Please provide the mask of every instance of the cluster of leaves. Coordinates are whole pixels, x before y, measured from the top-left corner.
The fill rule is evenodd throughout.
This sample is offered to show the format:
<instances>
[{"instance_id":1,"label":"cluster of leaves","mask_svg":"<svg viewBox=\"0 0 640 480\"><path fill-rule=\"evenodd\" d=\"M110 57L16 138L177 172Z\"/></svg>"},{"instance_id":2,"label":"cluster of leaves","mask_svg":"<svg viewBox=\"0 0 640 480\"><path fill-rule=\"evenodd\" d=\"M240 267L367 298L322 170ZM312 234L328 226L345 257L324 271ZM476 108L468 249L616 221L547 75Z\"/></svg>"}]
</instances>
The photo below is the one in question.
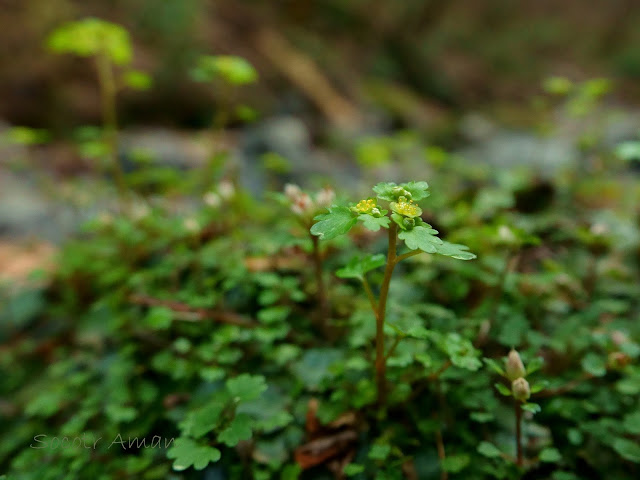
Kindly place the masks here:
<instances>
[{"instance_id":1,"label":"cluster of leaves","mask_svg":"<svg viewBox=\"0 0 640 480\"><path fill-rule=\"evenodd\" d=\"M83 237L64 248L55 276L47 284L11 296L3 314L3 417L2 468L23 478L57 478L70 472L80 478L136 475L155 479L203 469L222 469L235 477L250 471L255 478L294 478L301 473L292 453L307 441L306 416L310 399L319 399L318 420L327 425L351 411L369 428L357 428L358 443L349 447L353 459L343 472L358 478L402 478L402 465L425 477L441 470L467 479L519 478L521 471L513 462L513 413L495 389L495 373L505 369L489 359L503 357L509 348L517 346L530 370L541 367L531 393L535 417L524 415L523 436L527 462L523 467L558 480L605 474L622 480L637 473L638 452L639 332L632 319L638 315L638 240L619 242L632 228L622 219L601 225L595 212L574 203L571 211L556 208L521 214L515 198L524 182L510 181L467 195L460 180L443 172L436 183L452 187L432 197L439 213L426 209L413 218L397 196L426 197L426 182L377 185L377 199L350 207L330 207L313 228L328 238L362 226L374 254L354 256L355 241L343 236L330 241L341 249L326 251L326 270L338 270L329 290L334 336L315 329L310 313L316 308L314 279L307 259L313 248L304 227L297 224L287 206L262 208L240 194L217 206L203 203L190 221L163 203L92 221ZM427 218L479 253L476 262L442 262L435 256L416 256L392 282L385 333L394 345L388 356L389 406L386 418L377 418L371 361L375 325L367 303L351 280L374 274L386 262L377 236L394 222L407 247L447 255ZM28 448L40 434L72 438L85 434L89 443L102 436L95 450ZM155 435L175 441L165 448L127 448L129 438L147 439L147 446ZM438 437L446 444L446 457L438 458ZM390 201L388 209L379 207L376 201ZM111 444L120 435L127 445ZM490 201L489 195L513 200ZM458 248L454 255L471 254Z\"/></svg>"}]
</instances>

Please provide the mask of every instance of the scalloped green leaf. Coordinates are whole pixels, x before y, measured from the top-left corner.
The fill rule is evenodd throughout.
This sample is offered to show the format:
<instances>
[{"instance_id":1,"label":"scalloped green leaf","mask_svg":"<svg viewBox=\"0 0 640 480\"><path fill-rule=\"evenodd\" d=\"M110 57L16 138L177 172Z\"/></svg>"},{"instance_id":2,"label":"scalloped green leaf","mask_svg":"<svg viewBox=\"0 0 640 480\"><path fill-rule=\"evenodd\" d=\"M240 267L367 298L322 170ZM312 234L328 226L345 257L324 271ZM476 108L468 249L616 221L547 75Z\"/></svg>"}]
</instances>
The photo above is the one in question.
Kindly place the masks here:
<instances>
[{"instance_id":1,"label":"scalloped green leaf","mask_svg":"<svg viewBox=\"0 0 640 480\"><path fill-rule=\"evenodd\" d=\"M411 200L418 201L422 199L426 198L431 194L427 191L429 187L426 181L415 182L411 181L413 182L408 182L401 185L403 188L411 193Z\"/></svg>"},{"instance_id":2,"label":"scalloped green leaf","mask_svg":"<svg viewBox=\"0 0 640 480\"><path fill-rule=\"evenodd\" d=\"M439 253L437 247L443 243L443 241L433 234L438 232L431 228L419 224L412 229L403 231L399 233L399 238L403 240L408 248L412 250L421 250L427 253Z\"/></svg>"},{"instance_id":3,"label":"scalloped green leaf","mask_svg":"<svg viewBox=\"0 0 640 480\"><path fill-rule=\"evenodd\" d=\"M540 461L550 463L554 463L559 461L563 458L560 453L557 449L552 447L548 447L543 449L540 453L539 457Z\"/></svg>"},{"instance_id":4,"label":"scalloped green leaf","mask_svg":"<svg viewBox=\"0 0 640 480\"><path fill-rule=\"evenodd\" d=\"M173 465L173 469L177 471L182 471L187 469L192 466L197 470L203 470L209 463L218 461L221 457L221 452L216 448L200 444L193 440L188 438L177 438L174 443L167 453L168 458L174 459Z\"/></svg>"},{"instance_id":5,"label":"scalloped green leaf","mask_svg":"<svg viewBox=\"0 0 640 480\"><path fill-rule=\"evenodd\" d=\"M197 438L204 436L216 428L219 424L222 418L222 414L227 406L229 398L225 391L220 395L216 395L215 399L207 403L203 406L195 410L189 412L179 426L183 435L188 435Z\"/></svg>"},{"instance_id":6,"label":"scalloped green leaf","mask_svg":"<svg viewBox=\"0 0 640 480\"><path fill-rule=\"evenodd\" d=\"M220 55L216 56L208 55L203 55L198 60L197 66L192 70L191 74L193 79L200 82L209 82L218 77L222 78L228 83L234 85L243 85L253 83L258 79L258 74L254 67L245 59L241 57L229 55Z\"/></svg>"},{"instance_id":7,"label":"scalloped green leaf","mask_svg":"<svg viewBox=\"0 0 640 480\"><path fill-rule=\"evenodd\" d=\"M492 443L485 441L481 441L477 448L478 453L486 457L491 458L497 458L502 456L502 452Z\"/></svg>"},{"instance_id":8,"label":"scalloped green leaf","mask_svg":"<svg viewBox=\"0 0 640 480\"><path fill-rule=\"evenodd\" d=\"M485 363L485 364L495 372L502 376L506 376L504 369L494 360L489 358L485 358L483 359Z\"/></svg>"},{"instance_id":9,"label":"scalloped green leaf","mask_svg":"<svg viewBox=\"0 0 640 480\"><path fill-rule=\"evenodd\" d=\"M499 392L500 393L505 396L511 396L512 394L511 390L503 384L497 383L493 385L495 386L495 387Z\"/></svg>"},{"instance_id":10,"label":"scalloped green leaf","mask_svg":"<svg viewBox=\"0 0 640 480\"><path fill-rule=\"evenodd\" d=\"M606 375L606 365L605 361L602 357L595 353L589 353L582 359L581 364L582 368L588 373L594 376L599 377Z\"/></svg>"},{"instance_id":11,"label":"scalloped green leaf","mask_svg":"<svg viewBox=\"0 0 640 480\"><path fill-rule=\"evenodd\" d=\"M445 241L442 242L442 243L436 246L436 253L453 258L463 260L471 260L477 258L476 255L468 251L468 247L464 245L450 243Z\"/></svg>"},{"instance_id":12,"label":"scalloped green leaf","mask_svg":"<svg viewBox=\"0 0 640 480\"><path fill-rule=\"evenodd\" d=\"M393 182L381 182L374 186L373 189L379 199L389 201L395 201L397 196L393 191L398 185Z\"/></svg>"},{"instance_id":13,"label":"scalloped green leaf","mask_svg":"<svg viewBox=\"0 0 640 480\"><path fill-rule=\"evenodd\" d=\"M533 414L537 413L541 411L541 406L535 403L527 402L529 403L525 403L520 407L524 410L529 412Z\"/></svg>"},{"instance_id":14,"label":"scalloped green leaf","mask_svg":"<svg viewBox=\"0 0 640 480\"><path fill-rule=\"evenodd\" d=\"M635 441L620 437L615 439L613 443L613 448L619 455L625 459L635 463L640 463L640 445Z\"/></svg>"},{"instance_id":15,"label":"scalloped green leaf","mask_svg":"<svg viewBox=\"0 0 640 480\"><path fill-rule=\"evenodd\" d=\"M364 227L372 231L379 231L381 227L384 228L389 228L390 220L387 216L375 217L372 215L366 214L362 214L357 217L358 220L362 222Z\"/></svg>"},{"instance_id":16,"label":"scalloped green leaf","mask_svg":"<svg viewBox=\"0 0 640 480\"><path fill-rule=\"evenodd\" d=\"M132 54L131 43L128 31L122 26L96 18L88 18L63 24L52 33L47 40L47 45L49 49L57 53L69 53L84 57L101 55L106 54L111 61L119 65L128 64L131 60Z\"/></svg>"},{"instance_id":17,"label":"scalloped green leaf","mask_svg":"<svg viewBox=\"0 0 640 480\"><path fill-rule=\"evenodd\" d=\"M232 421L218 436L218 440L230 447L237 445L241 441L250 439L252 435L252 430L251 426L253 421L248 414L238 413Z\"/></svg>"},{"instance_id":18,"label":"scalloped green leaf","mask_svg":"<svg viewBox=\"0 0 640 480\"><path fill-rule=\"evenodd\" d=\"M356 257L352 258L346 266L338 270L335 274L340 278L354 278L362 280L367 272L384 266L386 262L386 258L384 254L376 254L372 255L369 255L362 258Z\"/></svg>"},{"instance_id":19,"label":"scalloped green leaf","mask_svg":"<svg viewBox=\"0 0 640 480\"><path fill-rule=\"evenodd\" d=\"M310 230L312 234L318 236L323 240L329 240L344 234L348 233L351 228L356 224L357 220L349 208L342 206L333 206L328 209L328 213L318 215L313 219L318 221L312 226Z\"/></svg>"},{"instance_id":20,"label":"scalloped green leaf","mask_svg":"<svg viewBox=\"0 0 640 480\"><path fill-rule=\"evenodd\" d=\"M260 375L253 376L249 374L242 374L240 376L227 380L226 385L227 389L233 398L237 401L249 401L258 398L267 388L266 382L264 376Z\"/></svg>"}]
</instances>

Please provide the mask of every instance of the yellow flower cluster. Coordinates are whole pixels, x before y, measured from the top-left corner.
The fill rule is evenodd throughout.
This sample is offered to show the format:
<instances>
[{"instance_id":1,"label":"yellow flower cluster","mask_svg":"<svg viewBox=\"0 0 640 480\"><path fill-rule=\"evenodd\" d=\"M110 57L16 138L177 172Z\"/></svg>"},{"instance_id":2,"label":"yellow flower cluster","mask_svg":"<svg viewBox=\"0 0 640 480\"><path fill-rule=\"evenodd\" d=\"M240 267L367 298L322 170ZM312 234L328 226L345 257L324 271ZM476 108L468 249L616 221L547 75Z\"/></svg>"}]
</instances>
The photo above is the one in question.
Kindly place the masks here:
<instances>
[{"instance_id":1,"label":"yellow flower cluster","mask_svg":"<svg viewBox=\"0 0 640 480\"><path fill-rule=\"evenodd\" d=\"M372 214L377 207L375 199L366 199L360 201L355 207L356 213L365 214Z\"/></svg>"},{"instance_id":2,"label":"yellow flower cluster","mask_svg":"<svg viewBox=\"0 0 640 480\"><path fill-rule=\"evenodd\" d=\"M392 204L392 210L397 213L406 217L412 218L420 216L422 212L421 208L414 202L412 200L408 200L404 197L400 197L398 202Z\"/></svg>"}]
</instances>

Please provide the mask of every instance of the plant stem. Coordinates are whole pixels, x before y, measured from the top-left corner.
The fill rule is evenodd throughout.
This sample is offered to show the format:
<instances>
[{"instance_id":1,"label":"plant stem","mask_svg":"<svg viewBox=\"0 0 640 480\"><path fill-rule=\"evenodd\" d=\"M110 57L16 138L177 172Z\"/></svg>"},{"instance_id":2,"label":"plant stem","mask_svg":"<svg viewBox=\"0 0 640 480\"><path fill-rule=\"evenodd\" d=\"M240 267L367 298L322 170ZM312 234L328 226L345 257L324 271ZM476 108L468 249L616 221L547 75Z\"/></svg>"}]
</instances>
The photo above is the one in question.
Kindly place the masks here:
<instances>
[{"instance_id":1,"label":"plant stem","mask_svg":"<svg viewBox=\"0 0 640 480\"><path fill-rule=\"evenodd\" d=\"M117 132L118 128L116 108L116 99L117 89L113 70L111 62L106 54L101 54L96 57L96 64L100 89L104 130L108 147L109 163L113 173L116 185L120 194L124 195L127 190L124 173L118 161L118 136Z\"/></svg>"},{"instance_id":2,"label":"plant stem","mask_svg":"<svg viewBox=\"0 0 640 480\"><path fill-rule=\"evenodd\" d=\"M515 403L515 408L516 430L516 443L517 457L516 464L520 467L522 467L524 462L523 463L522 441L521 434L522 412L521 403L516 400Z\"/></svg>"},{"instance_id":3,"label":"plant stem","mask_svg":"<svg viewBox=\"0 0 640 480\"><path fill-rule=\"evenodd\" d=\"M386 402L386 363L384 343L384 327L386 311L386 306L392 274L397 261L396 253L397 239L397 225L392 221L388 231L389 239L387 261L383 281L381 287L376 319L376 359L375 363L378 405L383 407Z\"/></svg>"},{"instance_id":4,"label":"plant stem","mask_svg":"<svg viewBox=\"0 0 640 480\"><path fill-rule=\"evenodd\" d=\"M420 250L414 250L403 254L399 256L395 259L396 264L406 259L419 254L424 253Z\"/></svg>"},{"instance_id":5,"label":"plant stem","mask_svg":"<svg viewBox=\"0 0 640 480\"><path fill-rule=\"evenodd\" d=\"M363 287L366 293L370 303L372 309L377 319L378 312L378 308L376 300L372 290L367 279L363 275L362 281Z\"/></svg>"}]
</instances>

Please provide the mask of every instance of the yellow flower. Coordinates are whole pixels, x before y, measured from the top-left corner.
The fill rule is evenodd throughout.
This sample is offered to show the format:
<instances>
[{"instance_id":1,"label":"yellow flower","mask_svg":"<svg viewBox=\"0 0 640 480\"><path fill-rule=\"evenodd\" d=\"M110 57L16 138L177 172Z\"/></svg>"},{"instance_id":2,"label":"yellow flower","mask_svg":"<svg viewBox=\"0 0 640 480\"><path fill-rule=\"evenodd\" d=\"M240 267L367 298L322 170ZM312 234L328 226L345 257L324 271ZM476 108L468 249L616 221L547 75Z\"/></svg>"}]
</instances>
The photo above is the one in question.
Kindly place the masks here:
<instances>
[{"instance_id":1,"label":"yellow flower","mask_svg":"<svg viewBox=\"0 0 640 480\"><path fill-rule=\"evenodd\" d=\"M370 214L374 213L374 210L377 210L376 199L366 199L360 201L354 208L357 213L364 214Z\"/></svg>"},{"instance_id":2,"label":"yellow flower","mask_svg":"<svg viewBox=\"0 0 640 480\"><path fill-rule=\"evenodd\" d=\"M420 216L422 212L421 208L411 200L407 200L405 196L401 196L398 202L391 203L391 209L396 213L409 218L414 218Z\"/></svg>"}]
</instances>

